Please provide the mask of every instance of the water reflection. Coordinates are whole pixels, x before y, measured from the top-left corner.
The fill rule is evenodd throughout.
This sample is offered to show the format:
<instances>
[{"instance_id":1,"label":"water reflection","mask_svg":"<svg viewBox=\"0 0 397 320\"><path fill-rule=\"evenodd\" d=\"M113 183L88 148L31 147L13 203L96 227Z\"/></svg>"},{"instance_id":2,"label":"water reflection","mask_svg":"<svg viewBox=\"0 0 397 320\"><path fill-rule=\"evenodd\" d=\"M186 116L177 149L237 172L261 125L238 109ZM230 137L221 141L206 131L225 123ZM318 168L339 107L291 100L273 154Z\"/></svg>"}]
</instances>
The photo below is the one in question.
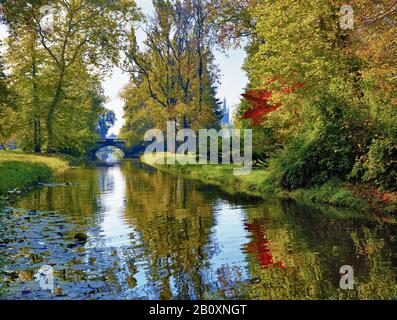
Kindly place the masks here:
<instances>
[{"instance_id":1,"label":"water reflection","mask_svg":"<svg viewBox=\"0 0 397 320\"><path fill-rule=\"evenodd\" d=\"M102 167L98 169L99 196L98 199L98 213L100 221L101 236L106 240L106 245L113 247L119 247L127 245L130 243L130 233L132 233L131 227L126 222L125 216L126 202L126 180L119 166L115 166L111 167Z\"/></svg>"},{"instance_id":2,"label":"water reflection","mask_svg":"<svg viewBox=\"0 0 397 320\"><path fill-rule=\"evenodd\" d=\"M122 165L70 170L58 182L73 182L72 187L47 187L33 192L20 201L18 207L45 213L34 215L25 221L23 209L20 218L11 218L9 223L17 234L23 234L23 241L19 242L21 237L8 241L6 249L0 246L0 253L7 256L7 264L1 268L5 276L6 297L29 299L37 298L122 299L140 298L159 299L210 299L215 298L236 299L292 299L397 298L396 271L396 226L354 213L306 208L287 201L262 201L228 196L211 187L158 172L136 161L127 161ZM31 277L44 264L53 265L56 270L56 282L63 294L54 296L42 292ZM339 290L339 268L346 264L353 265L357 284L354 291ZM75 232L84 232L89 236L86 243L74 243Z\"/></svg>"},{"instance_id":3,"label":"water reflection","mask_svg":"<svg viewBox=\"0 0 397 320\"><path fill-rule=\"evenodd\" d=\"M108 165L112 165L121 162L125 155L124 155L123 151L114 147L110 146L111 147L104 147L97 151L96 156L98 160Z\"/></svg>"},{"instance_id":4,"label":"water reflection","mask_svg":"<svg viewBox=\"0 0 397 320\"><path fill-rule=\"evenodd\" d=\"M252 235L252 239L246 246L246 251L247 253L256 257L257 261L261 267L266 268L276 267L277 268L286 268L284 261L274 261L271 246L271 242L268 238L263 231L263 226L266 222L261 219L253 219L252 223L248 223L245 225L247 229Z\"/></svg>"}]
</instances>

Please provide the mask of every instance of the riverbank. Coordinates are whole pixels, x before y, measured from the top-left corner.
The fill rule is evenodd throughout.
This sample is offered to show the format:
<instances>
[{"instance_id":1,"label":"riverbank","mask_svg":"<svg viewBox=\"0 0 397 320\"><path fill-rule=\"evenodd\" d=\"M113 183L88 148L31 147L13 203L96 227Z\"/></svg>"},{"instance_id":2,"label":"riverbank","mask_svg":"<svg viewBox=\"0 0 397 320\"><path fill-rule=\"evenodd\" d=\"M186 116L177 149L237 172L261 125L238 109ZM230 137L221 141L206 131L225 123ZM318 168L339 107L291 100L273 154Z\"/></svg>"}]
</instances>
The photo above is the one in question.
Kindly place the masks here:
<instances>
[{"instance_id":1,"label":"riverbank","mask_svg":"<svg viewBox=\"0 0 397 320\"><path fill-rule=\"evenodd\" d=\"M69 161L65 157L59 156L47 156L43 155L27 154L19 152L4 151L0 151L0 203L6 201L10 195L18 194L31 187L41 182L45 182L49 180L54 176L69 168Z\"/></svg>"},{"instance_id":2,"label":"riverbank","mask_svg":"<svg viewBox=\"0 0 397 320\"><path fill-rule=\"evenodd\" d=\"M304 189L299 189L292 191L284 190L278 187L266 169L254 170L248 175L242 176L233 175L234 165L182 165L178 164L172 165L158 164L159 158L164 156L145 155L140 160L158 169L172 174L179 175L205 183L218 186L222 190L228 193L235 194L243 194L267 198L273 196L281 198L289 198L305 204L320 204L336 207L353 209L361 211L371 211L380 214L392 215L397 214L397 193L387 192L382 192L369 186L357 185L353 185L336 180L330 181L323 185L314 188Z\"/></svg>"}]
</instances>

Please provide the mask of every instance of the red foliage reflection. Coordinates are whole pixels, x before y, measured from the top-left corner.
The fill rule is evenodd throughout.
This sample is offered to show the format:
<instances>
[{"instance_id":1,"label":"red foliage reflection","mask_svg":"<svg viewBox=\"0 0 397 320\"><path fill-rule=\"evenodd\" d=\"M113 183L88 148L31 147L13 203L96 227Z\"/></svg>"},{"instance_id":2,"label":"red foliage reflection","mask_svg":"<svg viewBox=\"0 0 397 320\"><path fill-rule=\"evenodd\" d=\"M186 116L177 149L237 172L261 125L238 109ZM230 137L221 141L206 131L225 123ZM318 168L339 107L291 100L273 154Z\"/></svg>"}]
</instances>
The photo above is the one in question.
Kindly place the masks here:
<instances>
[{"instance_id":1,"label":"red foliage reflection","mask_svg":"<svg viewBox=\"0 0 397 320\"><path fill-rule=\"evenodd\" d=\"M253 223L249 224L245 224L246 228L252 233L252 241L247 244L247 252L250 254L255 255L260 265L264 268L279 268L286 269L285 262L281 261L274 262L272 254L270 247L270 243L267 239L261 227L261 221L258 219L254 219Z\"/></svg>"}]
</instances>

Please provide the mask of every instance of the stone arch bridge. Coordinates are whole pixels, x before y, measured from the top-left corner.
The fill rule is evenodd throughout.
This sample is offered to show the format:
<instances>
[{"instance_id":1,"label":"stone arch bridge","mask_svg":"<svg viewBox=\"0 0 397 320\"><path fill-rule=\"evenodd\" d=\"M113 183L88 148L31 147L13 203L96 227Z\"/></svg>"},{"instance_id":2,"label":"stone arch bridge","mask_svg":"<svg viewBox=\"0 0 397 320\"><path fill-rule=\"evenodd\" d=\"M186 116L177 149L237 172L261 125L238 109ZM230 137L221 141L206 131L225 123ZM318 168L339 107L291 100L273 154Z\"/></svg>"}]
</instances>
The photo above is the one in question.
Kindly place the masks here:
<instances>
[{"instance_id":1,"label":"stone arch bridge","mask_svg":"<svg viewBox=\"0 0 397 320\"><path fill-rule=\"evenodd\" d=\"M128 149L126 140L118 139L101 139L96 142L95 146L90 152L91 157L95 159L95 154L101 149L107 147L114 147L121 150L124 154L125 159L126 158L139 158L142 153L144 152L145 148L144 144L134 146L129 148Z\"/></svg>"}]
</instances>

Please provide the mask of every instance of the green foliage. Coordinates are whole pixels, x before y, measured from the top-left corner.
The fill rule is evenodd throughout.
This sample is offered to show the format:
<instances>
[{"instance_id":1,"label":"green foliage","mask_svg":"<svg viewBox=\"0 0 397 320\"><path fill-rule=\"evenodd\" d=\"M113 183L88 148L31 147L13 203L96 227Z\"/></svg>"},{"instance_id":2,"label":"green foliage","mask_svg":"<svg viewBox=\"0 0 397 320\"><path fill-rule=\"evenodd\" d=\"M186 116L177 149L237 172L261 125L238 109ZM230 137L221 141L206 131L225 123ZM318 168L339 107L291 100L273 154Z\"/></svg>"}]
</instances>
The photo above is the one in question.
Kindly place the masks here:
<instances>
[{"instance_id":1,"label":"green foliage","mask_svg":"<svg viewBox=\"0 0 397 320\"><path fill-rule=\"evenodd\" d=\"M137 20L138 14L134 0L106 1L98 1L84 0L68 2L62 1L37 1L32 4L18 0L2 4L0 13L2 22L7 26L9 34L6 40L5 55L5 66L10 73L12 88L16 92L15 110L6 114L4 122L12 128L19 147L26 151L41 152L45 150L49 153L56 152L65 152L75 155L83 154L97 138L97 117L104 112L105 99L100 83L102 77L117 61L119 54L119 46L126 32L126 25ZM44 31L40 22L43 17L41 7L47 3L53 8L53 28ZM3 135L10 135L8 129Z\"/></svg>"},{"instance_id":2,"label":"green foliage","mask_svg":"<svg viewBox=\"0 0 397 320\"><path fill-rule=\"evenodd\" d=\"M307 123L298 134L292 137L285 142L284 149L273 162L280 179L281 186L290 190L324 183L332 178L336 178L345 179L352 169L356 158L361 150L355 145L360 143L356 141L360 127L354 125L352 118L354 114L351 109L345 108L346 104L336 99L330 95L326 94L321 97L310 110L313 118L312 123Z\"/></svg>"},{"instance_id":3,"label":"green foliage","mask_svg":"<svg viewBox=\"0 0 397 320\"><path fill-rule=\"evenodd\" d=\"M354 157L352 157L352 147L346 137L346 132L337 125L330 124L323 127L312 129L308 129L297 137L292 139L291 142L286 145L284 150L277 159L277 166L281 175L281 186L288 189L294 189L306 186L310 186L323 183L333 177L338 177L343 178L349 173L354 163Z\"/></svg>"},{"instance_id":4,"label":"green foliage","mask_svg":"<svg viewBox=\"0 0 397 320\"><path fill-rule=\"evenodd\" d=\"M13 93L10 88L10 81L9 77L7 77L5 73L5 69L2 57L0 55L0 148L6 148L6 144L8 140L12 137L12 124L10 120L11 116L15 113L15 105L13 102Z\"/></svg>"},{"instance_id":5,"label":"green foliage","mask_svg":"<svg viewBox=\"0 0 397 320\"><path fill-rule=\"evenodd\" d=\"M351 178L361 179L362 181L375 183L379 187L397 191L397 141L390 138L382 138L378 139L374 139L367 154L360 158L360 159L356 164L351 174Z\"/></svg>"},{"instance_id":6,"label":"green foliage","mask_svg":"<svg viewBox=\"0 0 397 320\"><path fill-rule=\"evenodd\" d=\"M267 167L271 158L278 153L280 149L280 145L278 145L273 133L272 129L269 128L259 127L252 128L253 140L252 147L253 153L252 155L255 168L256 167Z\"/></svg>"}]
</instances>

